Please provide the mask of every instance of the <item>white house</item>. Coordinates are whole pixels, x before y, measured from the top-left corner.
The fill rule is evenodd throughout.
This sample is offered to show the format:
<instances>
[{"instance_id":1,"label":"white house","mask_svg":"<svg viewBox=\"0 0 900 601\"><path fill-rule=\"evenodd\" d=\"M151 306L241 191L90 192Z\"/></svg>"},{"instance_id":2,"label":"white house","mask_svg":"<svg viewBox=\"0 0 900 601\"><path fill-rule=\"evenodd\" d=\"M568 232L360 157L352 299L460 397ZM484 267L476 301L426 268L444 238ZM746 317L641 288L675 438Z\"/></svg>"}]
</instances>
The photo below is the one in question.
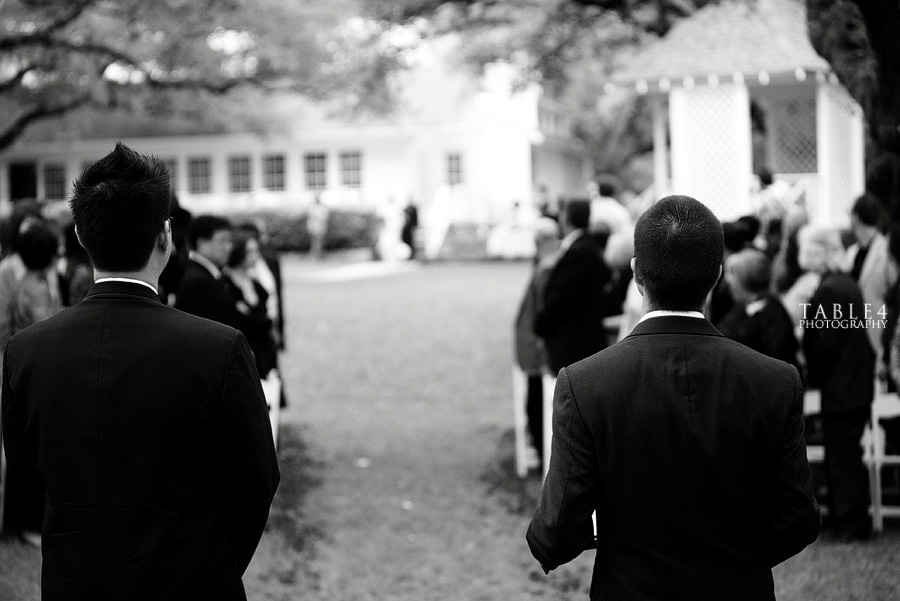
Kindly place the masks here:
<instances>
[{"instance_id":1,"label":"white house","mask_svg":"<svg viewBox=\"0 0 900 601\"><path fill-rule=\"evenodd\" d=\"M413 201L427 224L430 215L451 223L486 226L503 221L516 204L527 205L540 187L552 198L584 194L590 166L583 144L571 135L571 119L562 106L543 96L538 86L514 87L514 69L508 64L493 64L477 77L462 69L452 70L440 56L452 55L454 40L439 43L440 52L427 53L406 76L401 104L390 117L344 120L329 116L326 107L286 95L269 99L273 125L267 131L172 135L136 135L127 123L101 123L90 132L47 126L35 128L0 155L0 210L7 210L13 200L32 197L49 201L65 199L83 167L110 151L118 139L140 152L157 155L169 165L174 190L182 205L194 212L227 212L260 209L305 210L318 195L325 205L362 207L380 211L398 210Z\"/></svg>"}]
</instances>

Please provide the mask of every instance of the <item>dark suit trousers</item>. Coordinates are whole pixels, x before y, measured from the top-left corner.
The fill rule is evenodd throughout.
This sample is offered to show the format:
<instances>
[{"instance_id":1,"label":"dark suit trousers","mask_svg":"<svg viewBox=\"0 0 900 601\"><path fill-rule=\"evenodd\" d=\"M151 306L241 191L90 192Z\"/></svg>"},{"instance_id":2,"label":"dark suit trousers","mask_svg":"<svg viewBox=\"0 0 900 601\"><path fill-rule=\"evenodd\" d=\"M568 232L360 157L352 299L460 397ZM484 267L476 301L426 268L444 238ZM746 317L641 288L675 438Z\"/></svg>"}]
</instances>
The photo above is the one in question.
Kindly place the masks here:
<instances>
[{"instance_id":1,"label":"dark suit trousers","mask_svg":"<svg viewBox=\"0 0 900 601\"><path fill-rule=\"evenodd\" d=\"M862 459L861 438L870 414L870 407L864 406L841 412L822 415L825 461L824 465L828 489L828 504L830 520L840 535L854 536L868 533L872 527L868 511L870 500L868 473Z\"/></svg>"},{"instance_id":2,"label":"dark suit trousers","mask_svg":"<svg viewBox=\"0 0 900 601\"><path fill-rule=\"evenodd\" d=\"M528 375L527 392L526 411L528 423L528 428L537 451L538 457L542 458L543 450L543 380L541 375Z\"/></svg>"}]
</instances>

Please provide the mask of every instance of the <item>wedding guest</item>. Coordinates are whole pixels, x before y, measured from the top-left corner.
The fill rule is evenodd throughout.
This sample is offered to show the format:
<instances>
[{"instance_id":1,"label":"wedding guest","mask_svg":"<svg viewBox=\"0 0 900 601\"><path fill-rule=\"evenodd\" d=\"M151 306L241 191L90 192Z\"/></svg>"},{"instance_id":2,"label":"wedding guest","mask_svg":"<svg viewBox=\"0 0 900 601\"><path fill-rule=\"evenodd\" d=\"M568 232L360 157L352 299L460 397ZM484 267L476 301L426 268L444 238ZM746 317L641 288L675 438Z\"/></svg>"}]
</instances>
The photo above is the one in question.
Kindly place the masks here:
<instances>
[{"instance_id":1,"label":"wedding guest","mask_svg":"<svg viewBox=\"0 0 900 601\"><path fill-rule=\"evenodd\" d=\"M590 203L586 200L575 199L567 202L564 210L563 229L564 236L560 245L560 255L549 276L546 286L543 305L535 317L534 332L543 339L547 349L550 371L555 374L563 367L580 360L604 348L607 344L603 316L605 305L604 288L612 275L602 259L602 248L587 231L590 221Z\"/></svg>"},{"instance_id":2,"label":"wedding guest","mask_svg":"<svg viewBox=\"0 0 900 601\"><path fill-rule=\"evenodd\" d=\"M544 293L549 275L554 265L559 247L558 225L556 221L547 217L540 217L535 224L534 233L536 252L530 278L520 302L514 325L516 363L527 376L526 411L528 430L539 460L543 461L543 400L542 377L549 369L547 354L543 342L533 331L534 318L543 306Z\"/></svg>"},{"instance_id":3,"label":"wedding guest","mask_svg":"<svg viewBox=\"0 0 900 601\"><path fill-rule=\"evenodd\" d=\"M2 382L2 421L10 474L27 465L35 465L47 489L43 526L41 592L42 601L201 599L246 601L242 578L261 537L280 476L263 390L244 336L235 329L163 306L156 285L172 251L168 176L164 163L118 144L110 154L88 167L76 182L70 204L77 230L95 269L95 283L84 301L12 336L7 347Z\"/></svg>"},{"instance_id":4,"label":"wedding guest","mask_svg":"<svg viewBox=\"0 0 900 601\"><path fill-rule=\"evenodd\" d=\"M868 475L860 442L865 426L870 416L870 406L873 400L875 356L865 329L833 325L847 322L864 302L858 286L852 277L841 271L846 264L844 248L837 230L822 226L806 225L798 233L799 253L798 260L802 268L820 275L821 281L806 307L806 319L813 320L819 315L824 316L822 328L807 324L803 334L803 347L806 358L808 385L821 391L821 415L825 454L824 467L827 486L828 523L838 538L849 541L868 539L871 535L872 525L868 510L870 501Z\"/></svg>"},{"instance_id":5,"label":"wedding guest","mask_svg":"<svg viewBox=\"0 0 900 601\"><path fill-rule=\"evenodd\" d=\"M595 549L591 599L684 599L775 600L772 567L793 556L817 538L821 517L811 489L809 466L803 441L803 389L796 368L758 353L722 336L701 313L708 295L721 273L723 237L720 221L701 202L681 195L661 199L641 216L635 227L633 273L644 299L645 316L626 339L560 371L554 395L552 453L539 504L525 535L531 551L546 573L576 558L583 550ZM596 515L596 539L592 531L592 513Z\"/></svg>"},{"instance_id":6,"label":"wedding guest","mask_svg":"<svg viewBox=\"0 0 900 601\"><path fill-rule=\"evenodd\" d=\"M233 235L231 223L225 218L212 215L199 215L191 221L188 232L188 241L190 245L189 259L179 283L174 307L185 312L233 326L236 318L232 304L229 300L221 270L225 267L233 245Z\"/></svg>"},{"instance_id":7,"label":"wedding guest","mask_svg":"<svg viewBox=\"0 0 900 601\"><path fill-rule=\"evenodd\" d=\"M257 276L258 262L261 256L258 239L250 232L244 230L237 233L226 267L226 288L235 316L235 327L244 334L252 351L259 376L264 379L277 364L277 350L275 338L273 334L273 321L268 314L268 302L269 294Z\"/></svg>"},{"instance_id":8,"label":"wedding guest","mask_svg":"<svg viewBox=\"0 0 900 601\"><path fill-rule=\"evenodd\" d=\"M790 363L799 369L800 365L797 354L799 345L794 332L795 325L779 299L770 293L770 261L764 252L754 249L745 249L728 257L725 263L724 275L736 304L717 326L722 334L763 354Z\"/></svg>"},{"instance_id":9,"label":"wedding guest","mask_svg":"<svg viewBox=\"0 0 900 601\"><path fill-rule=\"evenodd\" d=\"M58 254L59 242L56 233L44 223L36 223L22 232L18 238L17 250L26 271L17 282L11 296L10 331L14 334L59 312L62 307L57 283L48 279ZM27 543L41 546L41 528L44 515L44 487L38 472L31 464L12 465L8 474L9 485L4 496L5 509L3 530L8 535L17 536Z\"/></svg>"}]
</instances>

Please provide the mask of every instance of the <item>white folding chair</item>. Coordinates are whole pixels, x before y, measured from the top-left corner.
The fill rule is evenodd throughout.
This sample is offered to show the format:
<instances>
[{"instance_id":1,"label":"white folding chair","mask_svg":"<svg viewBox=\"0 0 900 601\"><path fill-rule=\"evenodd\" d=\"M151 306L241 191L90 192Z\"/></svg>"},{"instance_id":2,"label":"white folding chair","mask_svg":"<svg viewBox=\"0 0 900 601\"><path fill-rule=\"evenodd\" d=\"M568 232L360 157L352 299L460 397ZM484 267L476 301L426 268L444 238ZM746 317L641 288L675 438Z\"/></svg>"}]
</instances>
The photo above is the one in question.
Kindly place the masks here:
<instances>
[{"instance_id":1,"label":"white folding chair","mask_svg":"<svg viewBox=\"0 0 900 601\"><path fill-rule=\"evenodd\" d=\"M556 384L556 375L545 373L542 378L543 406L543 452L542 479L546 477L549 466L551 451L552 434L553 400Z\"/></svg>"},{"instance_id":2,"label":"white folding chair","mask_svg":"<svg viewBox=\"0 0 900 601\"><path fill-rule=\"evenodd\" d=\"M512 369L512 386L514 446L516 475L520 478L526 477L528 472L527 457L527 417L526 413L528 378L527 374L517 365L513 364Z\"/></svg>"},{"instance_id":3,"label":"white folding chair","mask_svg":"<svg viewBox=\"0 0 900 601\"><path fill-rule=\"evenodd\" d=\"M278 437L280 422L280 406L282 382L277 371L273 369L269 373L266 379L261 380L263 391L268 405L274 443L276 448L278 447Z\"/></svg>"},{"instance_id":4,"label":"white folding chair","mask_svg":"<svg viewBox=\"0 0 900 601\"><path fill-rule=\"evenodd\" d=\"M900 517L900 505L885 505L883 495L883 468L887 466L900 466L900 455L894 454L887 456L885 446L885 434L880 419L900 416L900 397L895 393L888 393L884 384L879 381L876 385L876 394L871 407L871 417L864 436L864 460L870 471L870 485L872 504L871 510L873 530L880 533L883 529L883 517Z\"/></svg>"}]
</instances>

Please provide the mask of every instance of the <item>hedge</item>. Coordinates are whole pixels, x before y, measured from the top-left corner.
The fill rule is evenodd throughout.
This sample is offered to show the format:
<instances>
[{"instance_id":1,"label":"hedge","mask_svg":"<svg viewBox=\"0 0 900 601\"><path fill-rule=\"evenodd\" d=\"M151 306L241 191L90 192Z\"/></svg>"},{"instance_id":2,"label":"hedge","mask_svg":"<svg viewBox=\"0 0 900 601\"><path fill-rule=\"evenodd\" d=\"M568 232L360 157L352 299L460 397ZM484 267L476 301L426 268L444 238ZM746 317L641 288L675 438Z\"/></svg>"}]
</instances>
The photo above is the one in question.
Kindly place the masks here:
<instances>
[{"instance_id":1,"label":"hedge","mask_svg":"<svg viewBox=\"0 0 900 601\"><path fill-rule=\"evenodd\" d=\"M306 224L307 220L307 212L267 210L229 213L227 217L234 224L262 221L268 234L270 247L284 251L308 251L310 247L310 238ZM381 221L372 210L337 209L329 210L327 230L324 245L326 250L358 248L375 248Z\"/></svg>"}]
</instances>

